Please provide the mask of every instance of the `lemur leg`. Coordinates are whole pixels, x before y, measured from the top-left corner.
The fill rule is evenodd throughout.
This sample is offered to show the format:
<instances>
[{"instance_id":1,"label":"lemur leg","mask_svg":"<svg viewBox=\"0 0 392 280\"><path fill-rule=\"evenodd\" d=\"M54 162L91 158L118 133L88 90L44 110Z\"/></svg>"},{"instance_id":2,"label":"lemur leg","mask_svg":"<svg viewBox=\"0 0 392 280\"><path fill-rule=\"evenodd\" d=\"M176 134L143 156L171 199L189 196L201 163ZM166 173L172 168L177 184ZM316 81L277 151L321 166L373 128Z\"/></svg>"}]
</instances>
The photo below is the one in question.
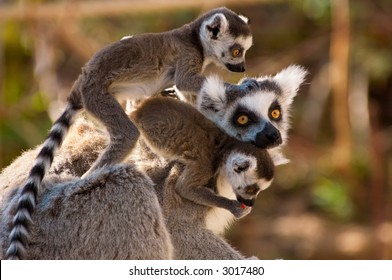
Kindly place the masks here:
<instances>
[{"instance_id":1,"label":"lemur leg","mask_svg":"<svg viewBox=\"0 0 392 280\"><path fill-rule=\"evenodd\" d=\"M140 135L139 131L126 114L121 106L115 98L110 93L101 93L90 99L84 101L84 104L87 111L104 124L108 131L110 136L110 141L107 148L104 151L91 167L83 176L84 178L93 171L99 168L121 162L132 150Z\"/></svg>"},{"instance_id":2,"label":"lemur leg","mask_svg":"<svg viewBox=\"0 0 392 280\"><path fill-rule=\"evenodd\" d=\"M210 166L188 163L185 169L179 178L175 186L176 192L184 198L188 199L198 204L213 207L220 207L229 210L235 217L239 218L246 215L251 211L248 209L244 209L240 206L243 204L235 200L231 200L225 197L223 197L214 192L214 190L208 187L209 180L214 176L211 172L212 168Z\"/></svg>"}]
</instances>

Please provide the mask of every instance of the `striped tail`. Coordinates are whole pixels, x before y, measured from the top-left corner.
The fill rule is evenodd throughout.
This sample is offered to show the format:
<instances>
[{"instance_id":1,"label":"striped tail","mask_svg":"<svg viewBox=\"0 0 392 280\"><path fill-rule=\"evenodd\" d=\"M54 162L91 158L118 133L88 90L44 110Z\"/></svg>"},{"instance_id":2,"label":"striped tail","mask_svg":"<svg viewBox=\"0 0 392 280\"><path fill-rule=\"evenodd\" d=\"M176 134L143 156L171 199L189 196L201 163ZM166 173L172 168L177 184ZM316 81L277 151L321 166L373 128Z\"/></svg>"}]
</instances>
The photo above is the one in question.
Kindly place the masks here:
<instances>
[{"instance_id":1,"label":"striped tail","mask_svg":"<svg viewBox=\"0 0 392 280\"><path fill-rule=\"evenodd\" d=\"M59 149L73 121L74 116L81 109L70 104L53 125L47 138L35 161L35 163L29 174L27 181L21 191L17 206L16 213L13 220L13 225L9 237L9 246L6 255L6 259L23 259L25 252L25 247L30 238L29 227L32 222L31 216L35 208L38 192L45 174L47 173L53 161L55 152Z\"/></svg>"}]
</instances>

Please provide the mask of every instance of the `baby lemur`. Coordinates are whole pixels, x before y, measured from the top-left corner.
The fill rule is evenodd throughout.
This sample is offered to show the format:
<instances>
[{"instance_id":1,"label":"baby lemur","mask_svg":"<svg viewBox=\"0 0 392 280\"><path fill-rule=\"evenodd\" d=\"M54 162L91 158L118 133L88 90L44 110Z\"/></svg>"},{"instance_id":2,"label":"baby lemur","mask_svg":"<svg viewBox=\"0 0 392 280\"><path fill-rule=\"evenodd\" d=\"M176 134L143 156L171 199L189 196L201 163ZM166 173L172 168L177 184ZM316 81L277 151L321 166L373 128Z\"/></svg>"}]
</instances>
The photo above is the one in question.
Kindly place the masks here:
<instances>
[{"instance_id":1,"label":"baby lemur","mask_svg":"<svg viewBox=\"0 0 392 280\"><path fill-rule=\"evenodd\" d=\"M153 151L170 160L177 160L186 165L175 186L176 192L183 197L198 204L213 207L219 207L230 211L235 217L239 218L247 214L251 209L245 206L252 206L258 193L269 186L273 178L274 164L266 150L255 148L254 144L242 142L228 135L218 128L213 122L206 118L191 105L171 98L155 97L145 101L131 114L131 118L139 130L143 138ZM218 194L214 189L217 184L230 185L236 197L229 199ZM240 114L239 119L244 118Z\"/></svg>"},{"instance_id":2,"label":"baby lemur","mask_svg":"<svg viewBox=\"0 0 392 280\"><path fill-rule=\"evenodd\" d=\"M72 88L65 111L55 122L31 170L27 181L22 190L18 208L13 223L13 229L10 235L11 241L7 256L13 259L19 258L25 242L28 238L29 226L31 222L31 214L35 207L37 194L44 176L50 167L53 161L54 154L61 144L77 112L84 108L89 113L103 123L110 135L110 142L105 150L86 174L90 174L92 170L122 161L132 149L139 136L139 132L124 112L117 99L128 98L139 98L148 96L175 84L182 92L196 95L202 87L205 79L201 74L206 65L212 62L224 66L230 71L241 72L245 71L245 54L252 44L252 35L246 18L237 14L226 8L217 8L201 16L192 22L174 30L162 33L129 36L107 46L95 54L83 68L81 73Z\"/></svg>"}]
</instances>

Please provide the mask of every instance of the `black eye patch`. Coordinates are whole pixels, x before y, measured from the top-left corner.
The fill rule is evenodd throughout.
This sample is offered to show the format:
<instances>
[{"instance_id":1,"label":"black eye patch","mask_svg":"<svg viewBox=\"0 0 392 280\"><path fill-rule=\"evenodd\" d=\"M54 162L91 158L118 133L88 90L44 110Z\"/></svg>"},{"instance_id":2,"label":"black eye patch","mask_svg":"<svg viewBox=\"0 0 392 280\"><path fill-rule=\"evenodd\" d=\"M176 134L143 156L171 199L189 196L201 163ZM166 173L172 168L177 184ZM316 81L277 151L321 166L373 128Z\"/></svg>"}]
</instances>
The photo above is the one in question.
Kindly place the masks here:
<instances>
[{"instance_id":1,"label":"black eye patch","mask_svg":"<svg viewBox=\"0 0 392 280\"><path fill-rule=\"evenodd\" d=\"M232 120L232 124L236 126L245 127L258 122L258 116L253 112L248 109L239 106L233 115ZM243 117L244 115L247 119L248 120L244 123L242 123Z\"/></svg>"}]
</instances>

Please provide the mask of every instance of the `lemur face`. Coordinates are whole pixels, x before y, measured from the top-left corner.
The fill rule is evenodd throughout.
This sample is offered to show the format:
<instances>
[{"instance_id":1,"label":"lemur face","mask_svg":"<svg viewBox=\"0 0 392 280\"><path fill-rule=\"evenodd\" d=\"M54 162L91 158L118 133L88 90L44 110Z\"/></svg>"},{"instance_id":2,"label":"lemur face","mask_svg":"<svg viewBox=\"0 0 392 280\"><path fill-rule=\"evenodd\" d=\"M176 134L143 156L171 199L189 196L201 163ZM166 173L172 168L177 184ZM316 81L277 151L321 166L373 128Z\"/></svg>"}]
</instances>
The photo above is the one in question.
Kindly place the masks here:
<instances>
[{"instance_id":1,"label":"lemur face","mask_svg":"<svg viewBox=\"0 0 392 280\"><path fill-rule=\"evenodd\" d=\"M208 77L202 88L201 93L198 97L197 104L199 111L216 124L228 134L244 142L250 142L261 148L273 148L279 145L286 143L289 126L289 119L290 107L300 85L303 81L306 74L305 70L298 66L291 66L286 69L273 76L260 77L256 78L258 85L255 89L245 94L241 92L228 93L226 84L216 77ZM238 84L246 83L250 79L245 79Z\"/></svg>"},{"instance_id":2,"label":"lemur face","mask_svg":"<svg viewBox=\"0 0 392 280\"><path fill-rule=\"evenodd\" d=\"M225 183L231 186L232 191L235 195L236 199L247 206L253 206L256 198L260 191L264 190L269 187L273 179L273 164L271 160L265 156L256 158L256 155L249 155L236 151L232 151L225 161L220 170L220 183L226 182Z\"/></svg>"},{"instance_id":3,"label":"lemur face","mask_svg":"<svg viewBox=\"0 0 392 280\"><path fill-rule=\"evenodd\" d=\"M226 131L230 131L230 135L244 142L250 142L261 148L271 148L282 144L286 132L284 127L285 115L282 111L282 106L277 95L277 89L269 88L266 90L262 90L255 95L251 94L244 96L235 102L225 113L222 123Z\"/></svg>"},{"instance_id":4,"label":"lemur face","mask_svg":"<svg viewBox=\"0 0 392 280\"><path fill-rule=\"evenodd\" d=\"M248 21L246 17L238 15L225 15L221 13L218 13L205 21L200 30L201 38L207 60L211 60L219 66L226 67L229 71L236 72L245 72L245 53L252 45L252 36L248 25Z\"/></svg>"},{"instance_id":5,"label":"lemur face","mask_svg":"<svg viewBox=\"0 0 392 280\"><path fill-rule=\"evenodd\" d=\"M234 38L228 34L227 38L223 38L215 44L213 45L215 53L218 63L216 63L225 66L229 71L236 72L245 72L245 54L252 44L252 37L250 36L246 37L242 36L238 38Z\"/></svg>"}]
</instances>

